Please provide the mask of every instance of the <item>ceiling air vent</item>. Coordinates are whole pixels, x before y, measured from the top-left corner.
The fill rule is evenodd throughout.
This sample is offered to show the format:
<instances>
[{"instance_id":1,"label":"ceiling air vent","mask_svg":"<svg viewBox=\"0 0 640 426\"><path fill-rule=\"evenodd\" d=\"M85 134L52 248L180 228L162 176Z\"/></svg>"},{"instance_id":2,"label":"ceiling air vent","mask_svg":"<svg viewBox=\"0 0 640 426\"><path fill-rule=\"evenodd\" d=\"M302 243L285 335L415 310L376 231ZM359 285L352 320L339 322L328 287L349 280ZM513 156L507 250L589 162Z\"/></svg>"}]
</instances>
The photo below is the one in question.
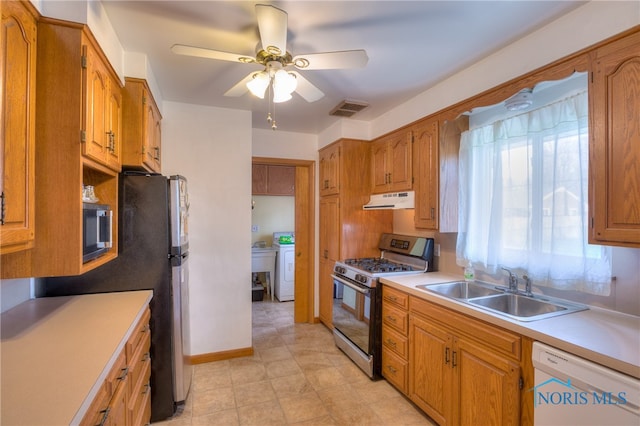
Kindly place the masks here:
<instances>
[{"instance_id":1,"label":"ceiling air vent","mask_svg":"<svg viewBox=\"0 0 640 426\"><path fill-rule=\"evenodd\" d=\"M333 109L329 114L333 116L344 117L351 117L356 113L362 110L368 106L368 104L364 102L356 101L344 100Z\"/></svg>"}]
</instances>

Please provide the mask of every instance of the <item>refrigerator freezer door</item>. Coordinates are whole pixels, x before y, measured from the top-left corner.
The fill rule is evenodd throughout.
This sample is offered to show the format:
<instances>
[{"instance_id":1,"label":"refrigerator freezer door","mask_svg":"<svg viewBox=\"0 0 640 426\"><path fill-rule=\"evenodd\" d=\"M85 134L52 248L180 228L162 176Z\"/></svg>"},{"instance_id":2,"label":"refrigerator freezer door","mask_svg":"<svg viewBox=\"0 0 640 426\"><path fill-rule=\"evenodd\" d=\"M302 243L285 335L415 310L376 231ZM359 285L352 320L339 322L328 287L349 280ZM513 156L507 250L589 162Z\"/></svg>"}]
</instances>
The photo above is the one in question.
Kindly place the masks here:
<instances>
[{"instance_id":1,"label":"refrigerator freezer door","mask_svg":"<svg viewBox=\"0 0 640 426\"><path fill-rule=\"evenodd\" d=\"M189 299L189 285L188 252L180 256L176 256L172 258L172 277L173 309L174 321L173 319L174 335L173 343L175 380L174 383L174 398L177 403L185 401L191 385L193 372L192 371L193 367L189 361L187 353L190 349Z\"/></svg>"},{"instance_id":2,"label":"refrigerator freezer door","mask_svg":"<svg viewBox=\"0 0 640 426\"><path fill-rule=\"evenodd\" d=\"M175 175L170 177L170 195L171 239L172 255L178 255L188 250L188 224L189 206L186 177Z\"/></svg>"}]
</instances>

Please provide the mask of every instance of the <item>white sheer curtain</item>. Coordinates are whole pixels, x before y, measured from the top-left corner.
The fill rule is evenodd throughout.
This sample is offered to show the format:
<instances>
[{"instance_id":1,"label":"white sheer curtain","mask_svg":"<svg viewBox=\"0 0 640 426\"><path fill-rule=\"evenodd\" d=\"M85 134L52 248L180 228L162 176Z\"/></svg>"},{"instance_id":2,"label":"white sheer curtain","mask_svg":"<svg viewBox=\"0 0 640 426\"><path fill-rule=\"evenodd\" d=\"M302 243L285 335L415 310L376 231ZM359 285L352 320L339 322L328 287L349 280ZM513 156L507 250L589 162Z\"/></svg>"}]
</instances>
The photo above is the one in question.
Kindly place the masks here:
<instances>
[{"instance_id":1,"label":"white sheer curtain","mask_svg":"<svg viewBox=\"0 0 640 426\"><path fill-rule=\"evenodd\" d=\"M459 163L459 229L457 245L457 262L462 265L471 262L475 268L491 273L497 273L501 266L528 273L536 285L545 285L560 289L575 290L604 295L609 294L611 275L610 248L587 244L588 208L588 103L587 91L547 106L468 131L462 134Z\"/></svg>"}]
</instances>

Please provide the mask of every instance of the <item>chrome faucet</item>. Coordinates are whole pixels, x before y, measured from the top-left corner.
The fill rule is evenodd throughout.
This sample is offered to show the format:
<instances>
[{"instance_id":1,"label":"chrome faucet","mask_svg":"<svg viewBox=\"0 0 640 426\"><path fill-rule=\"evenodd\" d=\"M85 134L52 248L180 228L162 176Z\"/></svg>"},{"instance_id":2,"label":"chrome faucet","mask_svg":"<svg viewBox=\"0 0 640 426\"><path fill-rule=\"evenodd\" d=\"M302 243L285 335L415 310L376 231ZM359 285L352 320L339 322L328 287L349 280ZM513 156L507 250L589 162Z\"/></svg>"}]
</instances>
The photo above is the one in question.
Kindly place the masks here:
<instances>
[{"instance_id":1,"label":"chrome faucet","mask_svg":"<svg viewBox=\"0 0 640 426\"><path fill-rule=\"evenodd\" d=\"M523 277L522 277L525 283L525 295L528 296L533 296L532 289L532 281L527 275L523 275Z\"/></svg>"},{"instance_id":2,"label":"chrome faucet","mask_svg":"<svg viewBox=\"0 0 640 426\"><path fill-rule=\"evenodd\" d=\"M519 292L518 291L518 279L516 275L510 270L506 268L500 268L508 272L509 276L509 283L508 292L515 293Z\"/></svg>"}]
</instances>

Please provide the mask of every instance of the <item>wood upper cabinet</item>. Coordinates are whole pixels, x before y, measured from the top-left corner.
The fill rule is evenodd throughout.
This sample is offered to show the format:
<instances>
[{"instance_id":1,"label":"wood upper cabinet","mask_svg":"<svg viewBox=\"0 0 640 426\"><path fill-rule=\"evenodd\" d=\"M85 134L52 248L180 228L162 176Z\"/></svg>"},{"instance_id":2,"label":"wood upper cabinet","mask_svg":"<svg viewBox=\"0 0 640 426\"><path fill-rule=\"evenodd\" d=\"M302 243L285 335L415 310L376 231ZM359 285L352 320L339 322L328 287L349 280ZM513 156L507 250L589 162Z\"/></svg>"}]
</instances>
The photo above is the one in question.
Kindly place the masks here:
<instances>
[{"instance_id":1,"label":"wood upper cabinet","mask_svg":"<svg viewBox=\"0 0 640 426\"><path fill-rule=\"evenodd\" d=\"M414 145L414 174L416 178L414 184L416 198L414 220L415 227L446 232L458 232L458 162L461 133L468 129L468 116L463 115L454 120L446 120L437 115L420 121L412 126Z\"/></svg>"},{"instance_id":2,"label":"wood upper cabinet","mask_svg":"<svg viewBox=\"0 0 640 426\"><path fill-rule=\"evenodd\" d=\"M640 36L640 31L599 48L592 52L592 81L589 86L590 112L590 204L591 224L589 242L595 244L620 245L640 248L640 119Z\"/></svg>"},{"instance_id":3,"label":"wood upper cabinet","mask_svg":"<svg viewBox=\"0 0 640 426\"><path fill-rule=\"evenodd\" d=\"M439 157L438 153L439 141L439 124L437 119L433 119L416 124L412 129L414 137L414 168L416 176L415 188L416 190L416 199L414 217L414 221L416 228L422 228L438 230L439 206Z\"/></svg>"},{"instance_id":4,"label":"wood upper cabinet","mask_svg":"<svg viewBox=\"0 0 640 426\"><path fill-rule=\"evenodd\" d=\"M152 172L161 172L161 115L146 81L142 79L126 77L123 92L123 135L122 164L139 168Z\"/></svg>"},{"instance_id":5,"label":"wood upper cabinet","mask_svg":"<svg viewBox=\"0 0 640 426\"><path fill-rule=\"evenodd\" d=\"M334 195L339 193L340 181L340 144L333 144L321 150L319 154L319 168L320 196Z\"/></svg>"},{"instance_id":6,"label":"wood upper cabinet","mask_svg":"<svg viewBox=\"0 0 640 426\"><path fill-rule=\"evenodd\" d=\"M83 46L82 66L83 70L83 114L82 145L83 155L116 171L121 171L120 156L120 141L121 101L121 87L118 79L112 75L109 68L93 43L88 43Z\"/></svg>"},{"instance_id":7,"label":"wood upper cabinet","mask_svg":"<svg viewBox=\"0 0 640 426\"><path fill-rule=\"evenodd\" d=\"M373 142L371 147L372 171L372 193L381 193L408 190L412 189L413 184L412 163L412 139L413 135L411 129L402 129L391 134L385 136Z\"/></svg>"},{"instance_id":8,"label":"wood upper cabinet","mask_svg":"<svg viewBox=\"0 0 640 426\"><path fill-rule=\"evenodd\" d=\"M111 81L116 77L90 30L84 25L42 17L38 23L38 63L37 86L38 92L36 130L36 242L31 254L31 269L26 276L55 276L78 275L106 263L117 256L118 214L118 166L108 162L107 150L100 151L98 140L108 143L107 131L113 125L118 126L117 107L112 121L110 102L113 93L117 98L119 87ZM112 247L107 253L91 261L83 262L83 219L82 184L94 186L99 203L109 205L113 213L112 234Z\"/></svg>"},{"instance_id":9,"label":"wood upper cabinet","mask_svg":"<svg viewBox=\"0 0 640 426\"><path fill-rule=\"evenodd\" d=\"M12 253L31 248L34 242L35 234L35 141L37 26L35 12L28 2L10 1L2 3L2 26L0 72L2 84L0 105L2 120L0 131L1 148L0 153L0 254Z\"/></svg>"},{"instance_id":10,"label":"wood upper cabinet","mask_svg":"<svg viewBox=\"0 0 640 426\"><path fill-rule=\"evenodd\" d=\"M295 166L287 166L263 164L252 164L252 195L295 196Z\"/></svg>"}]
</instances>

